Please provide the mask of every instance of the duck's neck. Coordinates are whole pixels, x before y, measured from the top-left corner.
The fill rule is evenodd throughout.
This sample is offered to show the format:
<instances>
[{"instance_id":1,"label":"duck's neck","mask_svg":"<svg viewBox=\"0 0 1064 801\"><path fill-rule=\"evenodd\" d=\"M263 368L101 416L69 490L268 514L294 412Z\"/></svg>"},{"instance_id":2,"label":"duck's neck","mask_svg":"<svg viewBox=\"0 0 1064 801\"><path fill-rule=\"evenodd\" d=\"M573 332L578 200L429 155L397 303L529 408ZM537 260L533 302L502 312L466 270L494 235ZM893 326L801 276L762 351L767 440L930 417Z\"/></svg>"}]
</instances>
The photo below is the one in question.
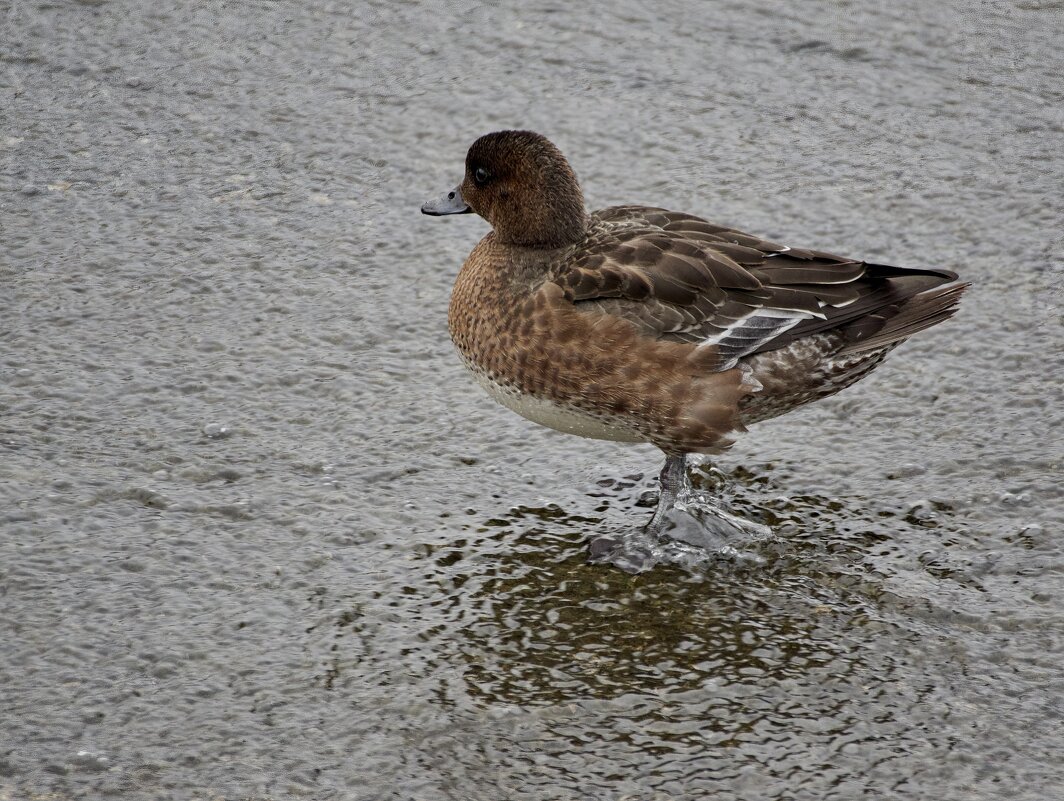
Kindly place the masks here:
<instances>
[{"instance_id":1,"label":"duck's neck","mask_svg":"<svg viewBox=\"0 0 1064 801\"><path fill-rule=\"evenodd\" d=\"M494 226L500 242L506 245L549 250L570 246L581 241L586 237L589 221L581 191L573 173L563 164L554 171L543 174L538 182L533 184L529 193L537 202L518 204L516 195L505 198L512 203L502 203L501 225Z\"/></svg>"},{"instance_id":2,"label":"duck's neck","mask_svg":"<svg viewBox=\"0 0 1064 801\"><path fill-rule=\"evenodd\" d=\"M557 213L543 214L526 218L518 229L500 237L500 242L507 245L540 250L553 250L573 245L583 240L586 236L589 221L582 204L578 206L570 206Z\"/></svg>"}]
</instances>

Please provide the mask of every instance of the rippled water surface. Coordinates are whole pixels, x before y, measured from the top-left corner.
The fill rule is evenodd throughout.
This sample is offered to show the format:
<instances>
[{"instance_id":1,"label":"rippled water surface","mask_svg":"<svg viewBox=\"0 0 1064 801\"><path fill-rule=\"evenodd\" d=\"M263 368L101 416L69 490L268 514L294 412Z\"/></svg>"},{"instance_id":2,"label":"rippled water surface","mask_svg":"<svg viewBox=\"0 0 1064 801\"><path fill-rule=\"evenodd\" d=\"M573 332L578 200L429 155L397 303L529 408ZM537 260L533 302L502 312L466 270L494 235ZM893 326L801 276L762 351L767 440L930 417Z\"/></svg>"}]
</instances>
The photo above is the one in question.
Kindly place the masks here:
<instances>
[{"instance_id":1,"label":"rippled water surface","mask_svg":"<svg viewBox=\"0 0 1064 801\"><path fill-rule=\"evenodd\" d=\"M847 3L616 4L590 11L559 4L288 3L13 2L0 3L0 499L0 799L564 799L1048 799L1064 797L1064 335L1064 84L1064 7L1059 2ZM763 564L713 560L697 569L661 567L638 577L587 563L586 542L645 522L661 456L652 448L576 440L534 426L493 404L464 374L445 333L448 292L463 257L488 228L479 218L422 218L419 204L458 182L466 147L477 135L502 127L533 127L557 141L580 175L591 206L640 201L702 214L783 241L904 265L954 268L974 284L956 319L901 346L875 374L837 397L757 428L694 479L740 515L770 524L774 534L754 547Z\"/></svg>"}]
</instances>

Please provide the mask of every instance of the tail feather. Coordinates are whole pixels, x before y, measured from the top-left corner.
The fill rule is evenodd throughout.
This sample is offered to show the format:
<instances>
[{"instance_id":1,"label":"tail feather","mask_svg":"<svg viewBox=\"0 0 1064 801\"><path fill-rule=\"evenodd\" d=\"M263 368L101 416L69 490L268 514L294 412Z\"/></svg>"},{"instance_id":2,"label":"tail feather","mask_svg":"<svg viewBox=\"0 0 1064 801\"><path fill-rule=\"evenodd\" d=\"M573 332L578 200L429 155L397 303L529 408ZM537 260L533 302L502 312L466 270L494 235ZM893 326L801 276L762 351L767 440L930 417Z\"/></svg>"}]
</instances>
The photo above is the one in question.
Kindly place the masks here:
<instances>
[{"instance_id":1,"label":"tail feather","mask_svg":"<svg viewBox=\"0 0 1064 801\"><path fill-rule=\"evenodd\" d=\"M866 316L846 329L846 333L853 341L840 350L840 354L855 353L882 348L901 341L918 332L952 317L963 293L971 284L962 283L924 291L907 299L902 303Z\"/></svg>"}]
</instances>

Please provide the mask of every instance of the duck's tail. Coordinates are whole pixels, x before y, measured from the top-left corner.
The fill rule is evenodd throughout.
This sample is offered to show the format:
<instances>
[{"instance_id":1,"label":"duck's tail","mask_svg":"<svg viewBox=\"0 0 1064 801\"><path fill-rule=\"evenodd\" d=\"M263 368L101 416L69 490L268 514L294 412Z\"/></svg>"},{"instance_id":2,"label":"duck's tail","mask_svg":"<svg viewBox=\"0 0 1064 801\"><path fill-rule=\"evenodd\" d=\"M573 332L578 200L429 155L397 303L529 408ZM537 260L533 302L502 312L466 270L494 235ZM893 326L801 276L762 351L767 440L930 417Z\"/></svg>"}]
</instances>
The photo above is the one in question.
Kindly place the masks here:
<instances>
[{"instance_id":1,"label":"duck's tail","mask_svg":"<svg viewBox=\"0 0 1064 801\"><path fill-rule=\"evenodd\" d=\"M926 290L858 319L843 329L850 342L839 351L840 355L880 349L902 341L916 333L950 318L956 312L961 296L971 284L959 283Z\"/></svg>"}]
</instances>

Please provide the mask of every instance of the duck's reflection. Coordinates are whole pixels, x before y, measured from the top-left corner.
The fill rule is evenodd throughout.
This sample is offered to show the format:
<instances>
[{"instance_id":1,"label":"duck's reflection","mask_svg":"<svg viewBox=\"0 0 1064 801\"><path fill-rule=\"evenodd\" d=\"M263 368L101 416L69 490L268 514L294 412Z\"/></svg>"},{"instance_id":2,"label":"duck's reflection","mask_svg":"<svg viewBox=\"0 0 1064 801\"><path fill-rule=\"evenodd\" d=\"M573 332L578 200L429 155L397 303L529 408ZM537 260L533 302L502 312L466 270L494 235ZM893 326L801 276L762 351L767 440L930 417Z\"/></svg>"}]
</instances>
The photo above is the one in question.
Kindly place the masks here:
<instances>
[{"instance_id":1,"label":"duck's reflection","mask_svg":"<svg viewBox=\"0 0 1064 801\"><path fill-rule=\"evenodd\" d=\"M729 478L708 470L699 480L731 495L732 508L760 518L784 535L756 544L759 564L721 560L694 571L665 566L637 576L587 563L586 541L613 525L607 513L612 505L631 509L648 485L637 477L601 482L591 493L600 499L596 517L570 514L557 506L513 508L509 513L485 521L462 547L430 549L435 569L445 573L449 586L461 585L462 599L455 618L468 692L487 701L523 704L638 693L678 692L770 680L783 683L818 671L842 680L865 659L853 636L840 638L839 632L871 620L885 583L863 556L888 539L897 520L846 509L841 503L818 497L772 498L763 476L740 473Z\"/></svg>"}]
</instances>

